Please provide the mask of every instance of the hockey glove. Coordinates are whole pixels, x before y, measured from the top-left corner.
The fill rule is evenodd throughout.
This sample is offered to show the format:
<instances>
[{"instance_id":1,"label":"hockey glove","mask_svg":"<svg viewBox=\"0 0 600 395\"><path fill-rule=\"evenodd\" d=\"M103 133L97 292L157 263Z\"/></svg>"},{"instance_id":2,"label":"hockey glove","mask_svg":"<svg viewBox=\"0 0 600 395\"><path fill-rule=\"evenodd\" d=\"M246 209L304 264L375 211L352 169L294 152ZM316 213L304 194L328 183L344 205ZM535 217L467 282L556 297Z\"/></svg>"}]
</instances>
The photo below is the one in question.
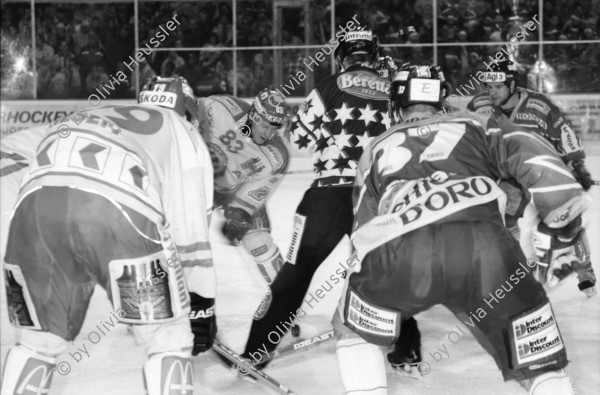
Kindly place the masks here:
<instances>
[{"instance_id":1,"label":"hockey glove","mask_svg":"<svg viewBox=\"0 0 600 395\"><path fill-rule=\"evenodd\" d=\"M190 293L191 310L189 316L194 337L192 355L197 356L198 354L209 350L213 345L217 330L215 310L214 311L215 298L205 298L194 293Z\"/></svg>"},{"instance_id":2,"label":"hockey glove","mask_svg":"<svg viewBox=\"0 0 600 395\"><path fill-rule=\"evenodd\" d=\"M537 267L535 273L536 279L542 284L552 287L572 273L577 273L579 283L577 287L589 297L596 295L595 284L596 280L590 259L589 248L580 217L561 229L552 229L542 222L533 232L533 242Z\"/></svg>"},{"instance_id":3,"label":"hockey glove","mask_svg":"<svg viewBox=\"0 0 600 395\"><path fill-rule=\"evenodd\" d=\"M227 207L224 213L226 220L226 222L222 229L223 233L232 244L238 245L246 234L253 226L252 218L250 214L240 208L232 207Z\"/></svg>"},{"instance_id":4,"label":"hockey glove","mask_svg":"<svg viewBox=\"0 0 600 395\"><path fill-rule=\"evenodd\" d=\"M575 178L580 184L585 191L588 191L594 183L592 179L590 174L585 165L584 160L574 160L572 163Z\"/></svg>"}]
</instances>

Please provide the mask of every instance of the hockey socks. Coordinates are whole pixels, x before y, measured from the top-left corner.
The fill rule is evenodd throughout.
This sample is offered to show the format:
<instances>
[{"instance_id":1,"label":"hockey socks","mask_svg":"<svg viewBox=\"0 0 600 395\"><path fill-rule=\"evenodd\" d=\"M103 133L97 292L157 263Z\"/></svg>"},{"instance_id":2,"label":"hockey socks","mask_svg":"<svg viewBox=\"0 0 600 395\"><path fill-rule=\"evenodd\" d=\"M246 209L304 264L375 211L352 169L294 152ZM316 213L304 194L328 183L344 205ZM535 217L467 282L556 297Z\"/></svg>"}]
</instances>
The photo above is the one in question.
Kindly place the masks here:
<instances>
[{"instance_id":1,"label":"hockey socks","mask_svg":"<svg viewBox=\"0 0 600 395\"><path fill-rule=\"evenodd\" d=\"M183 393L193 393L194 389L194 376L192 363L188 352L166 352L149 356L144 366L144 382L146 389L148 395L160 395L164 393L178 392Z\"/></svg>"},{"instance_id":2,"label":"hockey socks","mask_svg":"<svg viewBox=\"0 0 600 395\"><path fill-rule=\"evenodd\" d=\"M3 394L47 394L49 391L54 371L56 367L56 358L43 355L28 348L18 344L10 349L6 358L3 375L2 383L0 392ZM65 374L66 366L60 365L61 374Z\"/></svg>"},{"instance_id":3,"label":"hockey socks","mask_svg":"<svg viewBox=\"0 0 600 395\"><path fill-rule=\"evenodd\" d=\"M338 340L336 349L340 373L346 394L359 395L387 395L387 382L383 354L378 346L367 342L363 339L359 337L352 337Z\"/></svg>"}]
</instances>

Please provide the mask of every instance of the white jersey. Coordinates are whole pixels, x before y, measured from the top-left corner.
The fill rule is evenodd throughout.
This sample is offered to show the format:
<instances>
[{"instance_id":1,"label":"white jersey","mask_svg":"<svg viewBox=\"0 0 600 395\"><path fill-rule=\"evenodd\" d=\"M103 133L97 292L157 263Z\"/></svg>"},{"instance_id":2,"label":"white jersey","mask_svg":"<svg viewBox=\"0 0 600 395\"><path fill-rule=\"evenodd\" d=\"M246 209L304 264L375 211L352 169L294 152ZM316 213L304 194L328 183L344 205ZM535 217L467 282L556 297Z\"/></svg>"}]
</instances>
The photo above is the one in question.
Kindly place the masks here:
<instances>
[{"instance_id":1,"label":"white jersey","mask_svg":"<svg viewBox=\"0 0 600 395\"><path fill-rule=\"evenodd\" d=\"M0 222L0 259L4 258L10 223L19 192L20 185L27 168L27 167L34 157L36 148L41 141L49 125L43 125L17 131L0 139L0 209L1 213Z\"/></svg>"},{"instance_id":2,"label":"white jersey","mask_svg":"<svg viewBox=\"0 0 600 395\"><path fill-rule=\"evenodd\" d=\"M261 146L252 142L251 138L240 133L248 118L247 114L251 106L242 100L228 95L217 95L200 99L201 126L200 126L212 157L215 179L215 204L242 209L252 216L262 207L280 183L283 177L289 161L289 154L281 137L275 136Z\"/></svg>"},{"instance_id":3,"label":"white jersey","mask_svg":"<svg viewBox=\"0 0 600 395\"><path fill-rule=\"evenodd\" d=\"M174 253L176 246L183 268L192 268L197 275L190 278L187 270L189 289L206 297L214 297L215 289L212 258L208 237L208 218L212 209L213 177L209 153L198 131L172 110L146 105L112 106L87 110L82 117L73 116L50 126L39 146L21 184L20 199L32 191L43 186L67 186L102 195L123 211L123 206L135 211L156 223L161 231L163 246Z\"/></svg>"},{"instance_id":4,"label":"white jersey","mask_svg":"<svg viewBox=\"0 0 600 395\"><path fill-rule=\"evenodd\" d=\"M19 188L27 167L34 157L36 149L48 128L48 125L43 125L21 130L7 136L3 136L0 140L0 178L1 210L3 214L7 212L12 212L18 196Z\"/></svg>"}]
</instances>

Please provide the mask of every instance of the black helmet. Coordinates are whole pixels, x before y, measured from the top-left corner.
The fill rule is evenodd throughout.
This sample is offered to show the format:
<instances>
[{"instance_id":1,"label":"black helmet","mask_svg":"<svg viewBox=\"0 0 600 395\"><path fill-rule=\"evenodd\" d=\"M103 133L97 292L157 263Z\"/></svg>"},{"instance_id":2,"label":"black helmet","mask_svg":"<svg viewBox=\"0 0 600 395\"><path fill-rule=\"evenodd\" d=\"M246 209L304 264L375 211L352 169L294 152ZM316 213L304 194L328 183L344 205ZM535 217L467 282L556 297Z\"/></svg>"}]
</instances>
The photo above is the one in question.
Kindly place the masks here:
<instances>
[{"instance_id":1,"label":"black helmet","mask_svg":"<svg viewBox=\"0 0 600 395\"><path fill-rule=\"evenodd\" d=\"M515 64L510 59L506 58L505 59L493 62L489 65L487 70L483 71L480 80L485 83L503 82L510 87L510 81L516 81L517 75L517 68Z\"/></svg>"},{"instance_id":2,"label":"black helmet","mask_svg":"<svg viewBox=\"0 0 600 395\"><path fill-rule=\"evenodd\" d=\"M343 63L346 58L350 55L357 54L366 54L370 56L371 60L369 65L371 68L378 57L380 48L377 36L370 30L359 30L346 33L342 38L341 36L339 43L334 52L334 56L338 66L342 71L344 70Z\"/></svg>"},{"instance_id":3,"label":"black helmet","mask_svg":"<svg viewBox=\"0 0 600 395\"><path fill-rule=\"evenodd\" d=\"M392 79L394 75L397 71L398 67L395 62L391 56L385 56L378 58L374 68L382 78Z\"/></svg>"},{"instance_id":4,"label":"black helmet","mask_svg":"<svg viewBox=\"0 0 600 395\"><path fill-rule=\"evenodd\" d=\"M444 99L448 94L443 73L439 66L431 65L416 65L404 64L397 71L392 82L390 93L390 102L394 111L396 111L401 108L416 104L428 104L436 107L441 107Z\"/></svg>"},{"instance_id":5,"label":"black helmet","mask_svg":"<svg viewBox=\"0 0 600 395\"><path fill-rule=\"evenodd\" d=\"M192 89L185 78L181 77L169 78L164 78L156 76L148 80L140 92L138 98L138 103L160 106L172 109L197 127L199 126L199 110L197 102Z\"/></svg>"}]
</instances>

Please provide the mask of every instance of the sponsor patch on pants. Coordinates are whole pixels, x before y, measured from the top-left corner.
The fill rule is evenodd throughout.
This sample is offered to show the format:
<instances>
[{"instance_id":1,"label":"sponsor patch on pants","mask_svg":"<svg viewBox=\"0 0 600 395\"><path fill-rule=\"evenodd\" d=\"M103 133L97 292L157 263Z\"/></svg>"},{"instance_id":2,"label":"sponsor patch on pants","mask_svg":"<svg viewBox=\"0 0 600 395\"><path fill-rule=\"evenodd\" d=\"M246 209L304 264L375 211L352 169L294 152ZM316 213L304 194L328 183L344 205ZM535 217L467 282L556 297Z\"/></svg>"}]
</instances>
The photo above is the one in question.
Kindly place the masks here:
<instances>
[{"instance_id":1,"label":"sponsor patch on pants","mask_svg":"<svg viewBox=\"0 0 600 395\"><path fill-rule=\"evenodd\" d=\"M294 221L292 238L289 251L287 255L286 260L292 264L296 263L297 256L299 247L303 233L306 221L306 217L296 213L294 217Z\"/></svg>"},{"instance_id":2,"label":"sponsor patch on pants","mask_svg":"<svg viewBox=\"0 0 600 395\"><path fill-rule=\"evenodd\" d=\"M397 311L386 309L370 303L363 298L352 289L348 289L349 294L346 305L346 321L348 326L365 338L370 340L371 337L388 339L395 338L399 335L400 319L400 313Z\"/></svg>"},{"instance_id":3,"label":"sponsor patch on pants","mask_svg":"<svg viewBox=\"0 0 600 395\"><path fill-rule=\"evenodd\" d=\"M560 335L550 304L546 303L540 308L532 312L513 321L512 325L513 333L513 339L517 352L516 358L518 366L520 365L542 360L564 349L564 344Z\"/></svg>"},{"instance_id":4,"label":"sponsor patch on pants","mask_svg":"<svg viewBox=\"0 0 600 395\"><path fill-rule=\"evenodd\" d=\"M17 327L38 330L42 329L24 276L20 266L12 264L4 263L4 269L5 283L9 318L12 324Z\"/></svg>"}]
</instances>

